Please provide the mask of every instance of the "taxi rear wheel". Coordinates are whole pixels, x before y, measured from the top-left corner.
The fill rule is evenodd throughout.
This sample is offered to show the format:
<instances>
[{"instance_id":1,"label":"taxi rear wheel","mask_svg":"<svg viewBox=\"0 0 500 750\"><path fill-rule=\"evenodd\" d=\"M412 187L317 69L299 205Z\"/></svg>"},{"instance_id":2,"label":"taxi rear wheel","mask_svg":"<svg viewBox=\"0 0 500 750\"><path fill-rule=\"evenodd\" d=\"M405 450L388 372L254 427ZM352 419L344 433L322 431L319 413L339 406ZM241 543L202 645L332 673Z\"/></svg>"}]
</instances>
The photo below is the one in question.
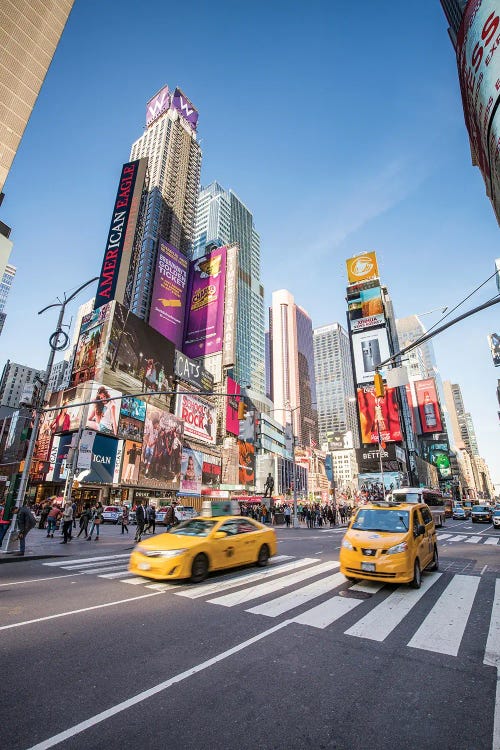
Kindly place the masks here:
<instances>
[{"instance_id":1,"label":"taxi rear wheel","mask_svg":"<svg viewBox=\"0 0 500 750\"><path fill-rule=\"evenodd\" d=\"M414 565L414 575L413 579L410 584L411 587L417 589L421 588L421 581L422 579L421 574L421 570L420 565L418 559L416 559Z\"/></svg>"},{"instance_id":2,"label":"taxi rear wheel","mask_svg":"<svg viewBox=\"0 0 500 750\"><path fill-rule=\"evenodd\" d=\"M261 567L265 567L268 563L270 556L269 548L266 543L260 547L257 559L257 566Z\"/></svg>"},{"instance_id":3,"label":"taxi rear wheel","mask_svg":"<svg viewBox=\"0 0 500 750\"><path fill-rule=\"evenodd\" d=\"M190 581L194 583L202 582L206 578L208 574L209 566L208 560L205 554L198 554L194 559L192 565Z\"/></svg>"}]
</instances>

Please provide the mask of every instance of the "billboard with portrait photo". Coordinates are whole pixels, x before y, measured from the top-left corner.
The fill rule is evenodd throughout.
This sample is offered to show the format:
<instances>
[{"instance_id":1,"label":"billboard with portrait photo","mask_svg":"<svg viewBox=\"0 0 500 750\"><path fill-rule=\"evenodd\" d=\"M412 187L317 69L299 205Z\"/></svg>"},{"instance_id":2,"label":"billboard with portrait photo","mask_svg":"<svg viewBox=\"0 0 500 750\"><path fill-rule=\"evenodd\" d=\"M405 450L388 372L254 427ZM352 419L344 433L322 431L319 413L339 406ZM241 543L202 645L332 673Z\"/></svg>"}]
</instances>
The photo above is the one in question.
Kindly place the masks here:
<instances>
[{"instance_id":1,"label":"billboard with portrait photo","mask_svg":"<svg viewBox=\"0 0 500 750\"><path fill-rule=\"evenodd\" d=\"M239 477L239 485L255 486L255 445L251 443L238 439Z\"/></svg>"},{"instance_id":2,"label":"billboard with portrait photo","mask_svg":"<svg viewBox=\"0 0 500 750\"><path fill-rule=\"evenodd\" d=\"M114 388L124 394L137 394L147 391L155 392L168 389L168 376L173 373L175 348L173 344L126 308L115 302L114 312L110 330L102 381L107 387ZM168 396L162 395L148 397L149 402L160 408L168 406Z\"/></svg>"},{"instance_id":3,"label":"billboard with portrait photo","mask_svg":"<svg viewBox=\"0 0 500 750\"><path fill-rule=\"evenodd\" d=\"M157 331L174 344L177 349L182 349L185 315L188 270L189 260L175 248L164 240L160 239L157 258L149 319L149 324Z\"/></svg>"},{"instance_id":4,"label":"billboard with portrait photo","mask_svg":"<svg viewBox=\"0 0 500 750\"><path fill-rule=\"evenodd\" d=\"M181 476L180 491L184 494L188 494L201 495L202 478L203 468L203 453L184 446L182 452Z\"/></svg>"},{"instance_id":5,"label":"billboard with portrait photo","mask_svg":"<svg viewBox=\"0 0 500 750\"><path fill-rule=\"evenodd\" d=\"M179 489L180 485L181 463L184 432L182 420L167 411L149 404L147 405L139 477L139 485L165 489Z\"/></svg>"},{"instance_id":6,"label":"billboard with portrait photo","mask_svg":"<svg viewBox=\"0 0 500 750\"><path fill-rule=\"evenodd\" d=\"M90 381L83 384L52 394L49 405L54 406L61 403L61 408L56 411L49 412L50 427L52 434L78 430L81 424L85 407L83 403L89 400L93 382Z\"/></svg>"},{"instance_id":7,"label":"billboard with portrait photo","mask_svg":"<svg viewBox=\"0 0 500 750\"><path fill-rule=\"evenodd\" d=\"M357 333L352 334L352 342L354 357L356 380L357 384L373 383L375 370L381 363L389 358L390 354L387 330L384 326Z\"/></svg>"},{"instance_id":8,"label":"billboard with portrait photo","mask_svg":"<svg viewBox=\"0 0 500 750\"><path fill-rule=\"evenodd\" d=\"M86 423L85 427L103 434L116 436L118 432L118 428L122 393L104 385L94 384L90 396L91 403L88 408Z\"/></svg>"},{"instance_id":9,"label":"billboard with portrait photo","mask_svg":"<svg viewBox=\"0 0 500 750\"><path fill-rule=\"evenodd\" d=\"M384 397L375 396L374 385L365 385L357 388L357 396L361 430L361 440L363 444L369 444L378 443L379 430L382 442L402 441L402 436L396 388L386 388Z\"/></svg>"},{"instance_id":10,"label":"billboard with portrait photo","mask_svg":"<svg viewBox=\"0 0 500 750\"><path fill-rule=\"evenodd\" d=\"M109 334L111 317L114 306L114 301L90 313L83 318L76 347L70 384L74 386L90 380L101 381L103 376L104 362Z\"/></svg>"},{"instance_id":11,"label":"billboard with portrait photo","mask_svg":"<svg viewBox=\"0 0 500 750\"><path fill-rule=\"evenodd\" d=\"M418 381L414 381L414 387L420 420L421 428L423 434L442 432L442 424L440 414L439 403L434 378L429 378Z\"/></svg>"},{"instance_id":12,"label":"billboard with portrait photo","mask_svg":"<svg viewBox=\"0 0 500 750\"><path fill-rule=\"evenodd\" d=\"M126 440L124 443L121 479L122 484L137 484L139 479L139 472L142 450L142 443L131 440Z\"/></svg>"},{"instance_id":13,"label":"billboard with portrait photo","mask_svg":"<svg viewBox=\"0 0 500 750\"><path fill-rule=\"evenodd\" d=\"M187 302L186 323L183 352L189 357L195 358L221 352L223 347L224 309L227 247L219 247L206 255L190 263Z\"/></svg>"}]
</instances>

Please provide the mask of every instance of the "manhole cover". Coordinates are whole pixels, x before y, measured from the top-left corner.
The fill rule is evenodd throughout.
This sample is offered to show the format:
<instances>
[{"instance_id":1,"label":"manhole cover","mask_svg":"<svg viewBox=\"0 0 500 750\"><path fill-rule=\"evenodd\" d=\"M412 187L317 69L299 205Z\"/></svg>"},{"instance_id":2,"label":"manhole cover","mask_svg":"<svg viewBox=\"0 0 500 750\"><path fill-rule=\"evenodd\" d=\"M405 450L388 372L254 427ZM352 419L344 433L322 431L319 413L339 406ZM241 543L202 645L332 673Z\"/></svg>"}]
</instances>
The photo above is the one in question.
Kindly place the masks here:
<instances>
[{"instance_id":1,"label":"manhole cover","mask_svg":"<svg viewBox=\"0 0 500 750\"><path fill-rule=\"evenodd\" d=\"M366 592L351 590L353 589L346 589L339 592L339 596L346 598L359 599L361 600L371 598L372 594Z\"/></svg>"}]
</instances>

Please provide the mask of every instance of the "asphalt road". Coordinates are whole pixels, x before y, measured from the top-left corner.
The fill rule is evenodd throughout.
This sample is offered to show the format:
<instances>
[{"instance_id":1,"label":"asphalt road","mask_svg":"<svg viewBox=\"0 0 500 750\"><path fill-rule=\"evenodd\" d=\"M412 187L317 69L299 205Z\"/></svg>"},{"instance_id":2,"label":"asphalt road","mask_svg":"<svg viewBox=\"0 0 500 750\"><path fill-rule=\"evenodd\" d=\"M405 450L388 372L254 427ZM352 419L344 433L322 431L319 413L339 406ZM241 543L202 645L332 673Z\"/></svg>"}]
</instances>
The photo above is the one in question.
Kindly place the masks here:
<instances>
[{"instance_id":1,"label":"asphalt road","mask_svg":"<svg viewBox=\"0 0 500 750\"><path fill-rule=\"evenodd\" d=\"M449 520L440 532L440 572L425 574L422 590L374 584L353 586L339 576L336 564L342 530L278 529L279 557L264 571L251 568L215 575L202 585L161 585L126 574L126 560L132 543L107 526L99 544L80 542L51 547L51 556L0 563L0 645L3 698L0 705L1 745L10 750L57 747L66 749L145 747L155 749L227 748L373 750L394 747L441 750L500 750L500 692L496 668L500 662L500 533L489 526Z\"/></svg>"}]
</instances>

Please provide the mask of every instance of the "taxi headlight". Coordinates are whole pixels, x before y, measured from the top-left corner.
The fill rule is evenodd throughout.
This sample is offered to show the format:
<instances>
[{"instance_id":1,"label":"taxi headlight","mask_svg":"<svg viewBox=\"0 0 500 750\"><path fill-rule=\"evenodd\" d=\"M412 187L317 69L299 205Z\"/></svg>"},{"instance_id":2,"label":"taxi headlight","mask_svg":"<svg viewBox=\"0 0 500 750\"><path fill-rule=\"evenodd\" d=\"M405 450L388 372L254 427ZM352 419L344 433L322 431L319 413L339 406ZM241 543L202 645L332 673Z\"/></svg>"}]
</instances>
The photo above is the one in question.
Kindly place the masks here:
<instances>
[{"instance_id":1,"label":"taxi headlight","mask_svg":"<svg viewBox=\"0 0 500 750\"><path fill-rule=\"evenodd\" d=\"M170 550L160 550L137 546L136 551L143 555L150 557L160 557L165 559L175 557L180 555L186 552L187 548L182 549Z\"/></svg>"},{"instance_id":2,"label":"taxi headlight","mask_svg":"<svg viewBox=\"0 0 500 750\"><path fill-rule=\"evenodd\" d=\"M342 542L342 547L349 550L353 550L353 546L348 539L343 539Z\"/></svg>"},{"instance_id":3,"label":"taxi headlight","mask_svg":"<svg viewBox=\"0 0 500 750\"><path fill-rule=\"evenodd\" d=\"M394 554L403 552L407 550L408 550L408 545L405 541L401 543L392 547L387 550L387 554Z\"/></svg>"}]
</instances>

